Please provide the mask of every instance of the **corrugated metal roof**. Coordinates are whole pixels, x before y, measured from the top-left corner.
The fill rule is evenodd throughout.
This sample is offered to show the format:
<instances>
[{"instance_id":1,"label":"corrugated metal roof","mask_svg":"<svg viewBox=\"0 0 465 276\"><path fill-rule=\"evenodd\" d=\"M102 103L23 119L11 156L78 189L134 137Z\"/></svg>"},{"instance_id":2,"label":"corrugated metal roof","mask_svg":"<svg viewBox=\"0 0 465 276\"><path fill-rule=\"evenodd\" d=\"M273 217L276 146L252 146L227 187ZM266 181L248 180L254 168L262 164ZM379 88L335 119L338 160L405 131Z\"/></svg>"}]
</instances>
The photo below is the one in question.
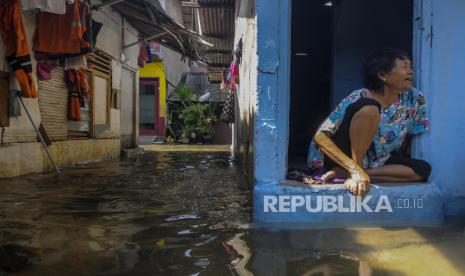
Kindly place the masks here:
<instances>
[{"instance_id":1,"label":"corrugated metal roof","mask_svg":"<svg viewBox=\"0 0 465 276\"><path fill-rule=\"evenodd\" d=\"M234 40L235 16L235 12L236 0L197 0L198 5L200 6L199 11L200 23L202 30L202 35L214 46L208 49L204 49L202 52L209 67L210 72L209 79L214 82L221 81L222 75L217 72L228 69L229 65L233 58ZM196 13L193 14L195 9L183 7L184 23L188 28L198 31ZM192 18L194 18L195 24L192 24Z\"/></svg>"},{"instance_id":2,"label":"corrugated metal roof","mask_svg":"<svg viewBox=\"0 0 465 276\"><path fill-rule=\"evenodd\" d=\"M155 41L192 59L197 60L201 59L201 52L205 45L206 39L194 32L189 30L171 18L164 10L161 6L158 0L125 0L117 2L111 5L119 13L135 28L139 31L143 39ZM102 4L114 2L113 0L104 0Z\"/></svg>"}]
</instances>

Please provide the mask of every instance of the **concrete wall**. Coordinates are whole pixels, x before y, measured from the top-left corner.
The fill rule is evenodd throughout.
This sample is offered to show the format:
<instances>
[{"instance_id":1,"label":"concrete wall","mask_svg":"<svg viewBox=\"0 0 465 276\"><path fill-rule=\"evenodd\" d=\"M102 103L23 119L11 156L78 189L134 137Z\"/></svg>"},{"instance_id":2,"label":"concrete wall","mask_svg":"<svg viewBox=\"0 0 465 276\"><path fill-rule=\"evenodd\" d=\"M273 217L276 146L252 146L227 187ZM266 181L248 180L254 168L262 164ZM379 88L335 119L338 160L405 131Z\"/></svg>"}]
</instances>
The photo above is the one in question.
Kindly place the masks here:
<instances>
[{"instance_id":1,"label":"concrete wall","mask_svg":"<svg viewBox=\"0 0 465 276\"><path fill-rule=\"evenodd\" d=\"M422 83L427 103L430 107L431 126L429 135L420 142L420 154L432 162L432 180L438 184L447 202L447 214L452 216L459 215L465 215L465 182L462 171L465 166L465 148L463 144L465 137L465 113L461 112L465 99L464 89L465 85L465 51L463 51L465 43L465 19L464 15L465 7L465 2L460 0L441 1L437 0L432 1L426 0L424 5L431 5L432 11L432 29L428 27L428 21L425 22L425 51L427 55L423 56L422 63L423 74ZM432 31L432 44L428 38Z\"/></svg>"},{"instance_id":2,"label":"concrete wall","mask_svg":"<svg viewBox=\"0 0 465 276\"><path fill-rule=\"evenodd\" d=\"M289 122L290 56L290 1L270 0L255 0L257 19L257 52L258 56L257 89L257 94L254 124L254 167L255 185L266 186L275 184L285 178L287 167L287 153L289 132L288 127Z\"/></svg>"},{"instance_id":3,"label":"concrete wall","mask_svg":"<svg viewBox=\"0 0 465 276\"><path fill-rule=\"evenodd\" d=\"M104 7L104 8L93 13L93 19L104 24L98 36L96 47L111 56L113 60L120 62L121 64L134 71L138 69L137 60L139 51L138 44L125 48L123 46L134 42L138 40L138 32L128 23L124 21L124 29L123 26L123 19L121 15L113 10L111 7ZM110 125L111 133L109 137L120 138L122 126L121 125L121 110L116 108L110 108ZM117 89L121 91L121 82L132 81L129 79L122 79L120 74L119 80L113 80L114 83L119 82ZM122 59L122 54L124 54L124 59ZM126 105L126 103L121 103L121 105ZM121 99L121 95L119 95L119 99ZM137 85L136 96L138 89Z\"/></svg>"},{"instance_id":4,"label":"concrete wall","mask_svg":"<svg viewBox=\"0 0 465 276\"><path fill-rule=\"evenodd\" d=\"M78 140L54 142L49 148L51 154L59 167L64 167L76 164L101 161L116 158L120 156L120 141L117 139L104 139L98 140L92 139L90 140ZM35 173L54 170L52 165L40 143L19 143L0 148L0 178L7 177L11 177L31 173Z\"/></svg>"},{"instance_id":5,"label":"concrete wall","mask_svg":"<svg viewBox=\"0 0 465 276\"><path fill-rule=\"evenodd\" d=\"M113 11L111 7L107 6L98 11L92 13L93 19L103 24L100 32L97 38L96 47L103 50L108 54L112 56L114 59L119 60L121 55L122 47L122 18L120 14L114 11Z\"/></svg>"},{"instance_id":6,"label":"concrete wall","mask_svg":"<svg viewBox=\"0 0 465 276\"><path fill-rule=\"evenodd\" d=\"M253 131L256 107L257 87L257 66L258 62L257 51L257 41L256 19L254 11L254 3L250 0L242 0L237 3L235 30L235 46L242 37L243 45L243 52L242 61L239 68L240 77L240 83L237 88L236 101L236 113L234 151L241 163L245 174L252 180L253 176L254 136Z\"/></svg>"}]
</instances>

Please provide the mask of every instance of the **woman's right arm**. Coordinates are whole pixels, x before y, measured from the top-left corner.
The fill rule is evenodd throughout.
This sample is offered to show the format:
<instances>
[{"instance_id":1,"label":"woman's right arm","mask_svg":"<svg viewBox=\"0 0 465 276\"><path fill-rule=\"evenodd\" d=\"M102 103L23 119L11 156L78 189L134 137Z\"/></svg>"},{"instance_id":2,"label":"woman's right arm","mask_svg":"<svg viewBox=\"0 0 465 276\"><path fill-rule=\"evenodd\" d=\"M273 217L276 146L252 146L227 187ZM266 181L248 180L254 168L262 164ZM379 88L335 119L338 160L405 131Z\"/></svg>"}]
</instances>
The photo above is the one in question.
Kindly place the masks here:
<instances>
[{"instance_id":1,"label":"woman's right arm","mask_svg":"<svg viewBox=\"0 0 465 276\"><path fill-rule=\"evenodd\" d=\"M314 140L319 147L323 152L326 155L332 160L348 171L351 176L346 180L345 185L350 192L357 195L363 195L369 191L370 180L368 175L364 171L364 170L338 148L328 135L321 131L317 131L315 135Z\"/></svg>"}]
</instances>

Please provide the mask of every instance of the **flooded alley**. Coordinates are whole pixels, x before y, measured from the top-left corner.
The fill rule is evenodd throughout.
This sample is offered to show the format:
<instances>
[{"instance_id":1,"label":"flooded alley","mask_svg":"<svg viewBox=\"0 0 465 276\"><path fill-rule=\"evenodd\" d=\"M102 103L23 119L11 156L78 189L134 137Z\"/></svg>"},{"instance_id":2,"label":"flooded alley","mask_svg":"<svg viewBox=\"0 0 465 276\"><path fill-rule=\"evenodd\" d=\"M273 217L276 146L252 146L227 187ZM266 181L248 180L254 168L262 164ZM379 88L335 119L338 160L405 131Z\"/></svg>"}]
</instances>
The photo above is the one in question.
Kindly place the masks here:
<instances>
[{"instance_id":1,"label":"flooded alley","mask_svg":"<svg viewBox=\"0 0 465 276\"><path fill-rule=\"evenodd\" d=\"M52 173L31 175L0 180L0 274L25 275L463 275L465 271L465 237L463 228L440 229L432 228L415 229L411 228L329 229L294 230L257 228L252 224L251 195L235 161L229 153L147 152L137 158L81 165L65 169L59 178Z\"/></svg>"}]
</instances>

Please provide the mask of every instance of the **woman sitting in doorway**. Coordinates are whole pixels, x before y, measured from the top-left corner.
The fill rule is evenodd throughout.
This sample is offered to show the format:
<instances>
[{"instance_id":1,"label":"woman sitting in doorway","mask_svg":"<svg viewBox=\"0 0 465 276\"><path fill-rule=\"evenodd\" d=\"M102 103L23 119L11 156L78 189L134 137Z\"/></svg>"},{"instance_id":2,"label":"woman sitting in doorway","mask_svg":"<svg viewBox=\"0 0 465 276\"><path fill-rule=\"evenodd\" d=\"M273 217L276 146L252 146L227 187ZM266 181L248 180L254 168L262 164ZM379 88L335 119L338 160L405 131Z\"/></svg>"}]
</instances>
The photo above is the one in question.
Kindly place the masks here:
<instances>
[{"instance_id":1,"label":"woman sitting in doorway","mask_svg":"<svg viewBox=\"0 0 465 276\"><path fill-rule=\"evenodd\" d=\"M395 152L399 151L407 140L406 136L416 135L426 132L428 128L428 116L424 98L421 92L412 87L413 73L411 61L408 54L403 51L394 49L383 49L370 54L363 65L363 77L365 88L353 92L343 100L321 125L315 135L309 149L308 164L312 169L325 169L325 173L319 178L323 181L330 181L335 178L346 178L344 185L352 194L363 195L369 191L370 181L383 182L410 182L427 181L432 167L425 161L402 156L396 156ZM315 180L308 179L310 184Z\"/></svg>"}]
</instances>

